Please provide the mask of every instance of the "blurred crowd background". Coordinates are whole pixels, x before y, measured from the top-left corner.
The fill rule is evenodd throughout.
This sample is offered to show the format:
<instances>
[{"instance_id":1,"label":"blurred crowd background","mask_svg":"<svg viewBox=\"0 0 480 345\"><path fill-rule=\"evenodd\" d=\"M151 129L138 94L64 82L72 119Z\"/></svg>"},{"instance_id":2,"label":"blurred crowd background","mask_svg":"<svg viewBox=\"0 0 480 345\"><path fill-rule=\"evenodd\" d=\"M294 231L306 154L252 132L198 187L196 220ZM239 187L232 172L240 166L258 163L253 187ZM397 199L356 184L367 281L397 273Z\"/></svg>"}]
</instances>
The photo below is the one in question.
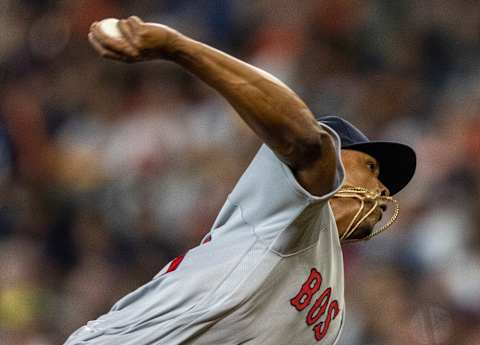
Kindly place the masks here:
<instances>
[{"instance_id":1,"label":"blurred crowd background","mask_svg":"<svg viewBox=\"0 0 480 345\"><path fill-rule=\"evenodd\" d=\"M270 71L296 90L316 114L338 114L352 121L373 139L393 139L411 144L418 151L418 171L412 183L398 196L401 203L400 219L390 231L365 244L345 246L347 321L340 345L480 345L480 2L475 0L301 0L62 0L1 0L0 7L0 345L60 345L73 330L106 311L119 298L152 278L169 260L196 245L210 227L220 207L260 144L220 96L169 62L129 65L101 60L89 46L86 38L90 22L108 17L140 16L146 20L164 23Z\"/></svg>"}]
</instances>

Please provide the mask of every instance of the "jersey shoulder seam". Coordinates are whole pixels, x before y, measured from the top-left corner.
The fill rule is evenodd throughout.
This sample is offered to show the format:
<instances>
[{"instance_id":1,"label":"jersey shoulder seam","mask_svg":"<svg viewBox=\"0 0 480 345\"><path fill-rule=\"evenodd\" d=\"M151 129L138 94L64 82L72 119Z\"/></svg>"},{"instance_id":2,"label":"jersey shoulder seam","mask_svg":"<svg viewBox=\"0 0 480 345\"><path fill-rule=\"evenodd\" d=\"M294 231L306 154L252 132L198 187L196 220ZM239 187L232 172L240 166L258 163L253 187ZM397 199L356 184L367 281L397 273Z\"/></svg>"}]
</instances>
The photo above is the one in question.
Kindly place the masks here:
<instances>
[{"instance_id":1,"label":"jersey shoulder seam","mask_svg":"<svg viewBox=\"0 0 480 345\"><path fill-rule=\"evenodd\" d=\"M240 215L241 218L244 223L248 225L251 230L252 233L256 239L258 241L268 249L268 245L266 241L260 236L257 234L256 230L256 226L247 221L247 220L244 216L242 206L238 203L234 203L231 199L229 194L226 199L233 205L239 209Z\"/></svg>"},{"instance_id":2,"label":"jersey shoulder seam","mask_svg":"<svg viewBox=\"0 0 480 345\"><path fill-rule=\"evenodd\" d=\"M296 251L292 253L284 254L271 248L268 248L269 251L283 258L285 258L297 255L307 251L311 249L317 245L318 243L318 239L317 241L313 243L302 249ZM323 227L318 231L320 232L325 231L325 227Z\"/></svg>"},{"instance_id":3,"label":"jersey shoulder seam","mask_svg":"<svg viewBox=\"0 0 480 345\"><path fill-rule=\"evenodd\" d=\"M307 207L311 205L310 202L301 209L297 213L287 225L283 229L279 231L278 235L271 241L273 242L269 244L264 238L257 234L255 225L248 222L243 215L242 205L233 202L228 195L227 198L233 205L239 209L241 219L250 227L253 234L259 242L260 242L266 247L268 251L282 258L296 255L309 250L317 245L318 241L313 243L308 246L293 253L283 254L271 248L271 244L277 239L280 234L284 232L297 218ZM325 231L325 227L322 227L319 232Z\"/></svg>"}]
</instances>

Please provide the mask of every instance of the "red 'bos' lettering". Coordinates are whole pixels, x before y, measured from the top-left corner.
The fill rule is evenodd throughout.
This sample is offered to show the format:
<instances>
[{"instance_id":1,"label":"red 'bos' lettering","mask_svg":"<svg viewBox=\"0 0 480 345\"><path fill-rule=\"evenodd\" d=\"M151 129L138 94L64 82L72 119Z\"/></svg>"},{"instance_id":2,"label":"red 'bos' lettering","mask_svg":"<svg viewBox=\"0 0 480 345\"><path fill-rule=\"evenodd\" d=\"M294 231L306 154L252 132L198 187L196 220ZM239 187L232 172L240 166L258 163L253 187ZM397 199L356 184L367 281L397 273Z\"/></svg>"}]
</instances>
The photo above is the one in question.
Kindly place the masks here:
<instances>
[{"instance_id":1,"label":"red 'bos' lettering","mask_svg":"<svg viewBox=\"0 0 480 345\"><path fill-rule=\"evenodd\" d=\"M305 307L309 305L313 296L319 289L321 285L322 281L322 277L320 273L314 268L312 267L310 275L307 280L302 286L300 290L296 296L290 300L291 303L298 311L302 311Z\"/></svg>"},{"instance_id":2,"label":"red 'bos' lettering","mask_svg":"<svg viewBox=\"0 0 480 345\"><path fill-rule=\"evenodd\" d=\"M323 314L324 314L330 300L331 292L332 288L327 288L316 301L314 305L311 308L307 315L306 322L309 326L317 322Z\"/></svg>"},{"instance_id":3,"label":"red 'bos' lettering","mask_svg":"<svg viewBox=\"0 0 480 345\"><path fill-rule=\"evenodd\" d=\"M326 319L325 322L320 323L314 327L315 339L318 341L322 340L325 336L327 332L331 322L331 320L335 319L339 312L339 308L338 303L335 299L329 306L328 310L328 314Z\"/></svg>"},{"instance_id":4,"label":"red 'bos' lettering","mask_svg":"<svg viewBox=\"0 0 480 345\"><path fill-rule=\"evenodd\" d=\"M312 268L309 276L303 284L297 294L290 301L291 305L295 307L298 312L303 311L308 307L310 308L306 316L305 321L308 326L316 324L313 328L314 336L317 341L321 341L326 336L332 320L336 318L340 311L339 305L337 300L331 301L332 289L331 287L326 288L320 295L312 306L309 307L314 296L320 289L323 279L320 273L314 268ZM325 314L327 315L323 321L318 322Z\"/></svg>"}]
</instances>

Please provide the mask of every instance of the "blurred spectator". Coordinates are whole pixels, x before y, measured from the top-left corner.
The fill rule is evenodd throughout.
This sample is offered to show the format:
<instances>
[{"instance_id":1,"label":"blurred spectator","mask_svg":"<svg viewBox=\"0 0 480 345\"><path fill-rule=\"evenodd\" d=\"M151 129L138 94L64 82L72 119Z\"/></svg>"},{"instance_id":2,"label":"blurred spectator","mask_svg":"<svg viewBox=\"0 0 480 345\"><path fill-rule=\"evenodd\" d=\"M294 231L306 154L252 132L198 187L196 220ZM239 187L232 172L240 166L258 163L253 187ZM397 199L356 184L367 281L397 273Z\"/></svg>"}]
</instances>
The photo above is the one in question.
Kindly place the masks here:
<instances>
[{"instance_id":1,"label":"blurred spectator","mask_svg":"<svg viewBox=\"0 0 480 345\"><path fill-rule=\"evenodd\" d=\"M377 0L275 1L189 1L6 1L0 3L0 265L0 343L8 345L48 345L62 343L68 334L87 321L105 312L117 299L153 277L169 260L196 245L208 230L225 199L260 143L222 99L195 79L169 64L142 64L130 66L100 60L89 48L86 36L91 21L134 14L171 25L268 70L292 86L318 114L335 113L350 119L375 139L392 138L412 144L418 152L418 172L410 186L401 195L401 219L390 232L366 244L345 247L348 312L341 345L480 345L480 76L480 2L435 0L386 2Z\"/></svg>"}]
</instances>

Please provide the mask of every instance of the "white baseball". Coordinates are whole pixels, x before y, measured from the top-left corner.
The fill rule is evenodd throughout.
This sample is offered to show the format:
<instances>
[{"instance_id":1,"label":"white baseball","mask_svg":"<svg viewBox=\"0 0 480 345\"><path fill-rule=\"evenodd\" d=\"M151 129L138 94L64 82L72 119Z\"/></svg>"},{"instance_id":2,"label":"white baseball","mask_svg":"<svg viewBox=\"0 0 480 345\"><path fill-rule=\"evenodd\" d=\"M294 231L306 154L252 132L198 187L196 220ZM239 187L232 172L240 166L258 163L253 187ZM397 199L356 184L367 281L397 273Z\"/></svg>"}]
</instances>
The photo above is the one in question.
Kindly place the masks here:
<instances>
[{"instance_id":1,"label":"white baseball","mask_svg":"<svg viewBox=\"0 0 480 345\"><path fill-rule=\"evenodd\" d=\"M102 20L99 22L99 26L102 31L107 35L112 38L114 38L119 39L123 37L121 32L118 27L118 24L119 20L114 18L109 18Z\"/></svg>"}]
</instances>

